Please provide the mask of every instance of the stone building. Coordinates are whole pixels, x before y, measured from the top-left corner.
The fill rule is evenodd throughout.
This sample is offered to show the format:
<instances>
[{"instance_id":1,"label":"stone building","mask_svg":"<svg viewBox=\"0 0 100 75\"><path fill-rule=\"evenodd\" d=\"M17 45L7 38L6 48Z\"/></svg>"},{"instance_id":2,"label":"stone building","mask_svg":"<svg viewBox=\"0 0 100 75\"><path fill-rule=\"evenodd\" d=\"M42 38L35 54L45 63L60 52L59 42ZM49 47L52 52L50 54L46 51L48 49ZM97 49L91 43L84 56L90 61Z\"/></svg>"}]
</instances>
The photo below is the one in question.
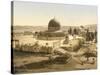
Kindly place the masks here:
<instances>
[{"instance_id":1,"label":"stone building","mask_svg":"<svg viewBox=\"0 0 100 75\"><path fill-rule=\"evenodd\" d=\"M61 30L61 26L59 22L57 22L54 18L50 20L48 24L48 30L47 31L39 32L37 38L37 39L46 40L57 40L64 39L65 35L63 31Z\"/></svg>"}]
</instances>

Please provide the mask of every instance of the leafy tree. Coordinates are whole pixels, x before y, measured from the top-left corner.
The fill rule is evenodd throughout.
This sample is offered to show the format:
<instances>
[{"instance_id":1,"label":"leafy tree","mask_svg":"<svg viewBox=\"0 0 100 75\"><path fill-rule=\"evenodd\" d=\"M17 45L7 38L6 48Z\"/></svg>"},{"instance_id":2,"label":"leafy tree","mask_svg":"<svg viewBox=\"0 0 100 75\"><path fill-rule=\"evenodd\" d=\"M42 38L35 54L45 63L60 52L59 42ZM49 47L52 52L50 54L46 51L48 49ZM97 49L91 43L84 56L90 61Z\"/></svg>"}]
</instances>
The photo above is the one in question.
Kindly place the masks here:
<instances>
[{"instance_id":1,"label":"leafy tree","mask_svg":"<svg viewBox=\"0 0 100 75\"><path fill-rule=\"evenodd\" d=\"M74 27L73 33L77 35L78 35L78 30L75 28Z\"/></svg>"},{"instance_id":2,"label":"leafy tree","mask_svg":"<svg viewBox=\"0 0 100 75\"><path fill-rule=\"evenodd\" d=\"M97 42L97 31L95 30L94 34L95 42Z\"/></svg>"},{"instance_id":3,"label":"leafy tree","mask_svg":"<svg viewBox=\"0 0 100 75\"><path fill-rule=\"evenodd\" d=\"M71 36L72 34L72 28L70 26L70 30L69 28L68 32Z\"/></svg>"}]
</instances>

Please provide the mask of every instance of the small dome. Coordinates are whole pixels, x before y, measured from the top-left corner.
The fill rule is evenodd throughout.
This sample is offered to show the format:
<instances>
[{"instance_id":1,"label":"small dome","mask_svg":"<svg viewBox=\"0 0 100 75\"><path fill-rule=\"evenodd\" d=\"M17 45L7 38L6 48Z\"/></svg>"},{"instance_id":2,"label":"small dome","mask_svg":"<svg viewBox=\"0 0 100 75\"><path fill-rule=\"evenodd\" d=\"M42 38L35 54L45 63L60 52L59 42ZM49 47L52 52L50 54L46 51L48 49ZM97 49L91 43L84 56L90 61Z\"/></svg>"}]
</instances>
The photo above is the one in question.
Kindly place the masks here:
<instances>
[{"instance_id":1,"label":"small dome","mask_svg":"<svg viewBox=\"0 0 100 75\"><path fill-rule=\"evenodd\" d=\"M48 31L56 31L60 29L60 26L59 21L58 23L55 19L51 19L48 24Z\"/></svg>"}]
</instances>

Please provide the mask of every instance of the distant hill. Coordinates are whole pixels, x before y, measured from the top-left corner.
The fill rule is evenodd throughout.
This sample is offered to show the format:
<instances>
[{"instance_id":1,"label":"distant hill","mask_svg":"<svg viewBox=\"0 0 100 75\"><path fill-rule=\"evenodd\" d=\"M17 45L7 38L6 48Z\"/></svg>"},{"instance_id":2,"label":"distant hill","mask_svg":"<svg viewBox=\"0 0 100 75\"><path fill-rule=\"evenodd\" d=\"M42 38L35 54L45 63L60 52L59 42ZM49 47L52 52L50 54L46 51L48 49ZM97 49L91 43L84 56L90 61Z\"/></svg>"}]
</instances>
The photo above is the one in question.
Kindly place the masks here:
<instances>
[{"instance_id":1,"label":"distant hill","mask_svg":"<svg viewBox=\"0 0 100 75\"><path fill-rule=\"evenodd\" d=\"M93 31L97 30L97 25L96 24L92 24L90 25L82 25L85 29L89 29L89 31ZM71 27L72 29L77 28L81 27L80 26L62 26L61 29L65 31L69 31L67 30Z\"/></svg>"},{"instance_id":2,"label":"distant hill","mask_svg":"<svg viewBox=\"0 0 100 75\"><path fill-rule=\"evenodd\" d=\"M40 31L44 31L48 29L47 27L43 26L13 26L13 31L16 32L23 32L27 31L31 32ZM92 24L94 25L83 25L84 28L89 28L90 31L93 31L97 29L97 28L96 24ZM69 31L67 30L71 27L72 29L77 28L81 27L80 26L63 26L62 25L61 30L65 31Z\"/></svg>"},{"instance_id":3,"label":"distant hill","mask_svg":"<svg viewBox=\"0 0 100 75\"><path fill-rule=\"evenodd\" d=\"M29 32L42 31L47 30L47 27L41 26L13 26L13 31L16 32L22 32L29 31Z\"/></svg>"},{"instance_id":4,"label":"distant hill","mask_svg":"<svg viewBox=\"0 0 100 75\"><path fill-rule=\"evenodd\" d=\"M87 25L84 27L89 28L89 31L93 31L97 30L97 25L95 24L91 25Z\"/></svg>"}]
</instances>

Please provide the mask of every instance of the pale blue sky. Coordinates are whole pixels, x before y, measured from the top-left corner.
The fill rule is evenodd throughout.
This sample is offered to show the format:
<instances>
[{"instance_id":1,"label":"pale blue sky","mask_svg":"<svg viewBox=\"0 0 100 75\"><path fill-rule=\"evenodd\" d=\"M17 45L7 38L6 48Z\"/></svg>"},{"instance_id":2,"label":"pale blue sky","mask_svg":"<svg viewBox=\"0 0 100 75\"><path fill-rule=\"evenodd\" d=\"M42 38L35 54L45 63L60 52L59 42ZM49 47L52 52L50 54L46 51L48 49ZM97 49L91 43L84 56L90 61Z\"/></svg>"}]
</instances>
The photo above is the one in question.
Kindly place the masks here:
<instances>
[{"instance_id":1,"label":"pale blue sky","mask_svg":"<svg viewBox=\"0 0 100 75\"><path fill-rule=\"evenodd\" d=\"M47 26L49 21L49 20L55 17L56 20L60 22L61 25L84 25L93 24L97 24L97 7L95 6L82 5L78 5L62 4L46 3L41 3L31 2L15 1L14 2L14 25L26 25L37 26L35 25L40 26L42 25Z\"/></svg>"}]
</instances>

